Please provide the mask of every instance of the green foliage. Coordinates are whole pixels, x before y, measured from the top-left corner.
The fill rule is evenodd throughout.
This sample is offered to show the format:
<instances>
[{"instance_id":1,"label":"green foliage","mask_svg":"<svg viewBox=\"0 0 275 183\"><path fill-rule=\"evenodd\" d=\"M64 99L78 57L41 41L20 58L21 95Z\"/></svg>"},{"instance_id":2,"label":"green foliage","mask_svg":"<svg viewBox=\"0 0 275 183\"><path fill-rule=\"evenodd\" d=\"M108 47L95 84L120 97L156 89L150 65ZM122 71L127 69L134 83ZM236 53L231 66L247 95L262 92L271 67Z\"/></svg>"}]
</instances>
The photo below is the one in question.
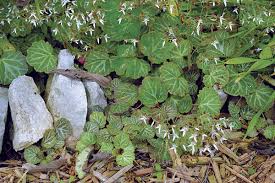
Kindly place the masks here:
<instances>
[{"instance_id":1,"label":"green foliage","mask_svg":"<svg viewBox=\"0 0 275 183\"><path fill-rule=\"evenodd\" d=\"M72 133L72 128L69 120L68 120L64 118L61 118L59 119L54 122L54 126L56 133L57 139L64 140Z\"/></svg>"},{"instance_id":2,"label":"green foliage","mask_svg":"<svg viewBox=\"0 0 275 183\"><path fill-rule=\"evenodd\" d=\"M200 113L207 113L213 115L218 115L220 111L221 106L221 102L219 97L216 91L212 88L205 88L199 92L198 99L198 105Z\"/></svg>"},{"instance_id":3,"label":"green foliage","mask_svg":"<svg viewBox=\"0 0 275 183\"><path fill-rule=\"evenodd\" d=\"M43 154L39 147L35 146L36 145L32 145L28 147L24 150L24 159L29 163L33 164L37 164L41 162L43 158Z\"/></svg>"},{"instance_id":4,"label":"green foliage","mask_svg":"<svg viewBox=\"0 0 275 183\"><path fill-rule=\"evenodd\" d=\"M41 143L41 146L47 149L49 149L55 146L56 142L57 142L56 131L53 129L48 129L44 134L44 136Z\"/></svg>"}]
</instances>

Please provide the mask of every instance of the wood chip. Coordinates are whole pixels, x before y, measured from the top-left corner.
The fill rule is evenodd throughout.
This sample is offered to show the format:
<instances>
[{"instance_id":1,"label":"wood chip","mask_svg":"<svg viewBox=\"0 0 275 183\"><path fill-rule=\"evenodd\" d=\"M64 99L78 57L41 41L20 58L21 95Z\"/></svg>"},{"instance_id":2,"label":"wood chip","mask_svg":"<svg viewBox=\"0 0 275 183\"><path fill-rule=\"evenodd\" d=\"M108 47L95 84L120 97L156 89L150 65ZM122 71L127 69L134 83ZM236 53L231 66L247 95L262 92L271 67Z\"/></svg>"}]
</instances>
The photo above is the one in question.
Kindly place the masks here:
<instances>
[{"instance_id":1,"label":"wood chip","mask_svg":"<svg viewBox=\"0 0 275 183\"><path fill-rule=\"evenodd\" d=\"M221 174L220 173L218 164L214 161L212 160L211 162L215 176L218 183L222 183Z\"/></svg>"},{"instance_id":2,"label":"wood chip","mask_svg":"<svg viewBox=\"0 0 275 183\"><path fill-rule=\"evenodd\" d=\"M55 160L47 164L39 165L34 165L27 163L22 165L22 168L27 170L29 173L40 172L46 172L53 171L58 169L62 166L66 164L67 160L63 158L59 158L61 159Z\"/></svg>"},{"instance_id":3,"label":"wood chip","mask_svg":"<svg viewBox=\"0 0 275 183\"><path fill-rule=\"evenodd\" d=\"M173 174L175 174L180 178L184 179L185 180L191 181L193 183L198 182L197 180L192 177L191 176L193 175L188 172L181 172L183 171L179 172L176 170L172 168L167 167L167 170Z\"/></svg>"},{"instance_id":4,"label":"wood chip","mask_svg":"<svg viewBox=\"0 0 275 183\"><path fill-rule=\"evenodd\" d=\"M118 179L127 172L133 167L133 165L129 165L125 167L124 167L120 170L114 175L111 177L106 181L104 182L107 183L112 183Z\"/></svg>"},{"instance_id":5,"label":"wood chip","mask_svg":"<svg viewBox=\"0 0 275 183\"><path fill-rule=\"evenodd\" d=\"M107 179L107 177L106 177L100 173L96 171L93 171L93 175L101 181L106 181Z\"/></svg>"},{"instance_id":6,"label":"wood chip","mask_svg":"<svg viewBox=\"0 0 275 183\"><path fill-rule=\"evenodd\" d=\"M239 157L231 150L222 144L220 144L219 143L218 148L221 152L225 154L231 158L236 162L239 164L240 162L239 161Z\"/></svg>"},{"instance_id":7,"label":"wood chip","mask_svg":"<svg viewBox=\"0 0 275 183\"><path fill-rule=\"evenodd\" d=\"M231 168L226 165L224 165L225 168L230 171L230 172L244 181L248 183L253 183L253 182L244 176L240 174Z\"/></svg>"},{"instance_id":8,"label":"wood chip","mask_svg":"<svg viewBox=\"0 0 275 183\"><path fill-rule=\"evenodd\" d=\"M152 173L154 169L151 167L149 168L140 169L135 171L134 170L134 174L137 176L141 176Z\"/></svg>"}]
</instances>

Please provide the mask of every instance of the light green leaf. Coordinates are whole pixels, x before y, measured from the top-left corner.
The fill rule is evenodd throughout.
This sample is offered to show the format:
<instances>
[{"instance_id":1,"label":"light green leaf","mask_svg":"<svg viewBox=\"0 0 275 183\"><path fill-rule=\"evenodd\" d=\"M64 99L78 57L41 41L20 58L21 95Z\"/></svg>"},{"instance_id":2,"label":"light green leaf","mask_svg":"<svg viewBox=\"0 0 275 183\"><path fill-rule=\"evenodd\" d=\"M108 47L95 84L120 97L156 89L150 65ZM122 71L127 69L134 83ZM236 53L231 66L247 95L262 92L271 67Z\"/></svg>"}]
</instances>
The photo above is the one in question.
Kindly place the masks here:
<instances>
[{"instance_id":1,"label":"light green leaf","mask_svg":"<svg viewBox=\"0 0 275 183\"><path fill-rule=\"evenodd\" d=\"M104 128L105 129L101 129L97 134L97 139L98 139L100 140L96 143L102 144L100 143L107 142L111 142L113 138L109 132L108 133L108 129Z\"/></svg>"},{"instance_id":2,"label":"light green leaf","mask_svg":"<svg viewBox=\"0 0 275 183\"><path fill-rule=\"evenodd\" d=\"M89 121L87 121L84 127L84 131L92 133L97 133L99 130L99 125L96 123Z\"/></svg>"},{"instance_id":3,"label":"light green leaf","mask_svg":"<svg viewBox=\"0 0 275 183\"><path fill-rule=\"evenodd\" d=\"M44 157L42 152L39 147L35 146L36 145L32 145L24 149L24 159L29 163L33 164L37 164L41 162Z\"/></svg>"},{"instance_id":4,"label":"light green leaf","mask_svg":"<svg viewBox=\"0 0 275 183\"><path fill-rule=\"evenodd\" d=\"M264 134L265 138L272 140L275 138L275 125L271 125L269 126L264 130Z\"/></svg>"},{"instance_id":5,"label":"light green leaf","mask_svg":"<svg viewBox=\"0 0 275 183\"><path fill-rule=\"evenodd\" d=\"M115 136L114 139L114 145L116 149L123 149L132 144L130 140L129 135L127 133L121 132L121 133Z\"/></svg>"},{"instance_id":6,"label":"light green leaf","mask_svg":"<svg viewBox=\"0 0 275 183\"><path fill-rule=\"evenodd\" d=\"M101 146L100 151L103 152L108 153L112 153L114 147L112 143L103 142L102 144L101 142Z\"/></svg>"},{"instance_id":7,"label":"light green leaf","mask_svg":"<svg viewBox=\"0 0 275 183\"><path fill-rule=\"evenodd\" d=\"M55 146L55 145L57 141L57 139L55 129L49 129L45 131L41 144L41 146L47 149L49 149Z\"/></svg>"},{"instance_id":8,"label":"light green leaf","mask_svg":"<svg viewBox=\"0 0 275 183\"><path fill-rule=\"evenodd\" d=\"M149 125L146 125L138 136L140 139L144 140L152 138L155 136L155 129Z\"/></svg>"},{"instance_id":9,"label":"light green leaf","mask_svg":"<svg viewBox=\"0 0 275 183\"><path fill-rule=\"evenodd\" d=\"M84 68L88 70L89 72L103 75L107 75L111 72L112 72L111 66L111 62L108 54L104 52L94 51L93 51L89 53L87 57L87 61L85 63Z\"/></svg>"},{"instance_id":10,"label":"light green leaf","mask_svg":"<svg viewBox=\"0 0 275 183\"><path fill-rule=\"evenodd\" d=\"M135 154L131 152L123 152L122 155L118 155L116 158L116 160L117 164L121 166L125 166L133 164L133 162L135 159Z\"/></svg>"},{"instance_id":11,"label":"light green leaf","mask_svg":"<svg viewBox=\"0 0 275 183\"><path fill-rule=\"evenodd\" d=\"M260 59L269 59L273 57L273 55L272 48L268 46L266 47L261 51L260 56L259 54Z\"/></svg>"},{"instance_id":12,"label":"light green leaf","mask_svg":"<svg viewBox=\"0 0 275 183\"><path fill-rule=\"evenodd\" d=\"M221 102L219 96L216 91L212 88L209 88L205 87L199 92L198 99L198 106L200 113L207 113L214 116L219 114L220 112L221 106Z\"/></svg>"},{"instance_id":13,"label":"light green leaf","mask_svg":"<svg viewBox=\"0 0 275 183\"><path fill-rule=\"evenodd\" d=\"M72 127L69 120L68 120L64 118L62 118L58 119L58 120L54 122L54 126L56 133L58 139L62 139L63 140L67 138L68 136L72 134Z\"/></svg>"},{"instance_id":14,"label":"light green leaf","mask_svg":"<svg viewBox=\"0 0 275 183\"><path fill-rule=\"evenodd\" d=\"M114 103L110 105L109 106L109 111L107 111L113 114L121 114L128 111L130 107L129 103L119 102L121 103Z\"/></svg>"},{"instance_id":15,"label":"light green leaf","mask_svg":"<svg viewBox=\"0 0 275 183\"><path fill-rule=\"evenodd\" d=\"M161 66L160 69L160 76L164 83L166 85L169 92L170 93L174 95L183 96L189 93L189 86L187 80L182 76L181 75L181 71L177 64L173 63L169 62L171 63L166 63Z\"/></svg>"},{"instance_id":16,"label":"light green leaf","mask_svg":"<svg viewBox=\"0 0 275 183\"><path fill-rule=\"evenodd\" d=\"M150 61L153 63L159 64L165 61L171 57L171 50L172 50L174 46L166 40L164 38L164 34L163 34L159 32L153 32L153 31L146 34L143 34L141 38L140 45L140 49L142 53L146 56L148 56Z\"/></svg>"},{"instance_id":17,"label":"light green leaf","mask_svg":"<svg viewBox=\"0 0 275 183\"><path fill-rule=\"evenodd\" d=\"M163 88L163 84L160 78L156 77L146 77L142 82L142 84L139 89L139 98L140 100L145 106L152 107L157 104L162 102L167 98L168 94L167 90L164 86Z\"/></svg>"},{"instance_id":18,"label":"light green leaf","mask_svg":"<svg viewBox=\"0 0 275 183\"><path fill-rule=\"evenodd\" d=\"M228 60L228 61L225 62L225 64L241 64L255 62L259 60L260 59L256 59L245 57L236 57L238 58L233 58Z\"/></svg>"},{"instance_id":19,"label":"light green leaf","mask_svg":"<svg viewBox=\"0 0 275 183\"><path fill-rule=\"evenodd\" d=\"M17 78L19 76L26 74L28 70L28 65L27 65L25 57L21 53L17 51L17 52L10 51L8 52L4 52L4 53L0 59L0 84L7 85L11 83L13 79Z\"/></svg>"},{"instance_id":20,"label":"light green leaf","mask_svg":"<svg viewBox=\"0 0 275 183\"><path fill-rule=\"evenodd\" d=\"M83 151L85 148L96 143L96 135L93 133L87 132L83 132L80 137L79 141L78 141L76 146L76 150L79 152Z\"/></svg>"},{"instance_id":21,"label":"light green leaf","mask_svg":"<svg viewBox=\"0 0 275 183\"><path fill-rule=\"evenodd\" d=\"M106 123L106 117L105 117L103 112L99 112L96 111L92 112L92 113L89 118L89 121L94 123L98 124L99 128L104 128Z\"/></svg>"},{"instance_id":22,"label":"light green leaf","mask_svg":"<svg viewBox=\"0 0 275 183\"><path fill-rule=\"evenodd\" d=\"M271 95L272 95L273 91L272 89L266 86L262 85L263 86L259 86L254 92L249 95L245 96L247 104L253 109L256 111L257 111L265 107L266 103ZM272 105L272 103L270 103L270 105L265 109L268 110Z\"/></svg>"},{"instance_id":23,"label":"light green leaf","mask_svg":"<svg viewBox=\"0 0 275 183\"><path fill-rule=\"evenodd\" d=\"M120 57L135 57L136 55L136 47L135 47L132 45L127 44L125 45L121 45L117 46L116 51L117 51L117 55Z\"/></svg>"},{"instance_id":24,"label":"light green leaf","mask_svg":"<svg viewBox=\"0 0 275 183\"><path fill-rule=\"evenodd\" d=\"M31 47L27 50L27 60L28 64L32 66L38 72L44 72L48 73L50 71L55 69L57 65L57 57L54 53L54 51L51 45L48 43L42 40L34 42L33 42Z\"/></svg>"},{"instance_id":25,"label":"light green leaf","mask_svg":"<svg viewBox=\"0 0 275 183\"><path fill-rule=\"evenodd\" d=\"M224 91L229 94L235 96L244 96L248 95L256 90L256 85L257 85L255 80L251 75L247 75L247 76L238 81L235 80L239 77L237 76L235 76L231 78L224 88Z\"/></svg>"},{"instance_id":26,"label":"light green leaf","mask_svg":"<svg viewBox=\"0 0 275 183\"><path fill-rule=\"evenodd\" d=\"M187 95L183 97L172 96L168 98L167 103L176 107L178 112L181 113L187 113L191 110L193 106L192 103L192 99L190 95Z\"/></svg>"},{"instance_id":27,"label":"light green leaf","mask_svg":"<svg viewBox=\"0 0 275 183\"><path fill-rule=\"evenodd\" d=\"M186 40L181 40L178 45L178 47L173 47L172 51L171 52L171 59L174 60L183 59L183 57L188 56L188 55L190 52L192 48L191 43L190 41Z\"/></svg>"},{"instance_id":28,"label":"light green leaf","mask_svg":"<svg viewBox=\"0 0 275 183\"><path fill-rule=\"evenodd\" d=\"M131 106L137 102L138 98L138 90L136 86L134 85L133 84L120 82L116 88L115 87L114 94L114 98L115 98L117 102L121 102L129 104L129 106Z\"/></svg>"},{"instance_id":29,"label":"light green leaf","mask_svg":"<svg viewBox=\"0 0 275 183\"><path fill-rule=\"evenodd\" d=\"M86 174L87 173L83 171L83 169L87 162L91 151L93 149L90 147L86 147L88 148L82 149L84 150L80 152L76 158L76 162L75 169L77 174L79 178L80 179L84 178L84 177Z\"/></svg>"},{"instance_id":30,"label":"light green leaf","mask_svg":"<svg viewBox=\"0 0 275 183\"><path fill-rule=\"evenodd\" d=\"M229 79L229 72L226 68L226 67L222 65L216 66L218 65L214 65L210 67L210 72L209 74L204 76L203 79L204 84L209 87L211 87L216 84L218 84L222 86L224 86L228 83Z\"/></svg>"},{"instance_id":31,"label":"light green leaf","mask_svg":"<svg viewBox=\"0 0 275 183\"><path fill-rule=\"evenodd\" d=\"M150 65L145 61L141 59L138 59L134 57L117 57L113 59L111 64L114 71L120 76L128 77L134 79L138 79L138 78L146 76L150 70Z\"/></svg>"}]
</instances>

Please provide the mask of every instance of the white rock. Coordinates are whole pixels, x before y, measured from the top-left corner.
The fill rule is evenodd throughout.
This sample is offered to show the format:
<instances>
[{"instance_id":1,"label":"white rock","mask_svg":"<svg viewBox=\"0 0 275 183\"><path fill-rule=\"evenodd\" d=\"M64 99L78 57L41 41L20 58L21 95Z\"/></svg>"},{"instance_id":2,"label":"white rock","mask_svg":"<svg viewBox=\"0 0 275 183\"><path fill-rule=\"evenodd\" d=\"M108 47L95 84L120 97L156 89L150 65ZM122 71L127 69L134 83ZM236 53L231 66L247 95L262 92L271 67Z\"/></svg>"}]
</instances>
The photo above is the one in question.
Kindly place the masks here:
<instances>
[{"instance_id":1,"label":"white rock","mask_svg":"<svg viewBox=\"0 0 275 183\"><path fill-rule=\"evenodd\" d=\"M85 87L86 91L88 106L88 116L97 106L103 109L107 106L107 101L104 95L104 93L99 84L95 82L86 80L86 81L83 82Z\"/></svg>"},{"instance_id":2,"label":"white rock","mask_svg":"<svg viewBox=\"0 0 275 183\"><path fill-rule=\"evenodd\" d=\"M11 107L11 112L13 123L14 130L13 139L13 148L17 151L21 150L30 145L35 143L40 140L43 136L45 131L53 126L53 120L51 115L47 109L46 105L42 98L39 94L39 91L32 78L27 76L20 76L11 83L8 94L10 109Z\"/></svg>"},{"instance_id":3,"label":"white rock","mask_svg":"<svg viewBox=\"0 0 275 183\"><path fill-rule=\"evenodd\" d=\"M6 88L0 87L0 154L2 150L3 140L3 138L5 130L5 126L7 117L8 109L8 88Z\"/></svg>"},{"instance_id":4,"label":"white rock","mask_svg":"<svg viewBox=\"0 0 275 183\"><path fill-rule=\"evenodd\" d=\"M80 80L75 80L58 74L54 74L53 78L48 81L47 87L46 91L47 93L47 106L53 117L55 121L60 118L64 118L68 119L71 123L73 130L73 137L78 138L82 132L86 121L87 113L87 99L85 90L84 85ZM74 57L66 50L61 50L59 54L58 69L72 69L74 62Z\"/></svg>"},{"instance_id":5,"label":"white rock","mask_svg":"<svg viewBox=\"0 0 275 183\"><path fill-rule=\"evenodd\" d=\"M221 89L219 89L217 85L214 85L213 87L214 89L218 94L220 98L221 104L222 107L225 103L227 99L228 95L229 94L223 93L225 92Z\"/></svg>"}]
</instances>

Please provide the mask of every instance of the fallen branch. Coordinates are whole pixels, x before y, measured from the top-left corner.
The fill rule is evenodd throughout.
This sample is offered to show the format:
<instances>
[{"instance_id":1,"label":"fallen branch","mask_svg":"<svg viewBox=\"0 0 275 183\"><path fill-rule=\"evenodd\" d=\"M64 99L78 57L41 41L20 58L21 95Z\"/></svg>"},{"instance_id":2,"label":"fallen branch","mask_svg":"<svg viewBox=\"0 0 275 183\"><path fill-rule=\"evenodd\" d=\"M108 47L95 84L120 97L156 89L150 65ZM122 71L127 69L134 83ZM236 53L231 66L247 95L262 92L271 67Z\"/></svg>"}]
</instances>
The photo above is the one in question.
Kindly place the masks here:
<instances>
[{"instance_id":1,"label":"fallen branch","mask_svg":"<svg viewBox=\"0 0 275 183\"><path fill-rule=\"evenodd\" d=\"M133 167L133 163L132 165L127 165L129 166L124 167L111 177L106 181L104 182L107 183L111 183L115 182L115 181L127 172Z\"/></svg>"},{"instance_id":2,"label":"fallen branch","mask_svg":"<svg viewBox=\"0 0 275 183\"><path fill-rule=\"evenodd\" d=\"M240 174L231 168L226 165L224 165L225 168L230 171L230 172L244 181L248 183L255 183L253 182L244 176Z\"/></svg>"},{"instance_id":3,"label":"fallen branch","mask_svg":"<svg viewBox=\"0 0 275 183\"><path fill-rule=\"evenodd\" d=\"M62 166L66 164L67 160L63 158L59 158L61 159L55 160L47 164L39 165L35 165L27 163L22 165L22 168L27 170L28 173L42 172L46 172L53 171L58 169Z\"/></svg>"}]
</instances>

